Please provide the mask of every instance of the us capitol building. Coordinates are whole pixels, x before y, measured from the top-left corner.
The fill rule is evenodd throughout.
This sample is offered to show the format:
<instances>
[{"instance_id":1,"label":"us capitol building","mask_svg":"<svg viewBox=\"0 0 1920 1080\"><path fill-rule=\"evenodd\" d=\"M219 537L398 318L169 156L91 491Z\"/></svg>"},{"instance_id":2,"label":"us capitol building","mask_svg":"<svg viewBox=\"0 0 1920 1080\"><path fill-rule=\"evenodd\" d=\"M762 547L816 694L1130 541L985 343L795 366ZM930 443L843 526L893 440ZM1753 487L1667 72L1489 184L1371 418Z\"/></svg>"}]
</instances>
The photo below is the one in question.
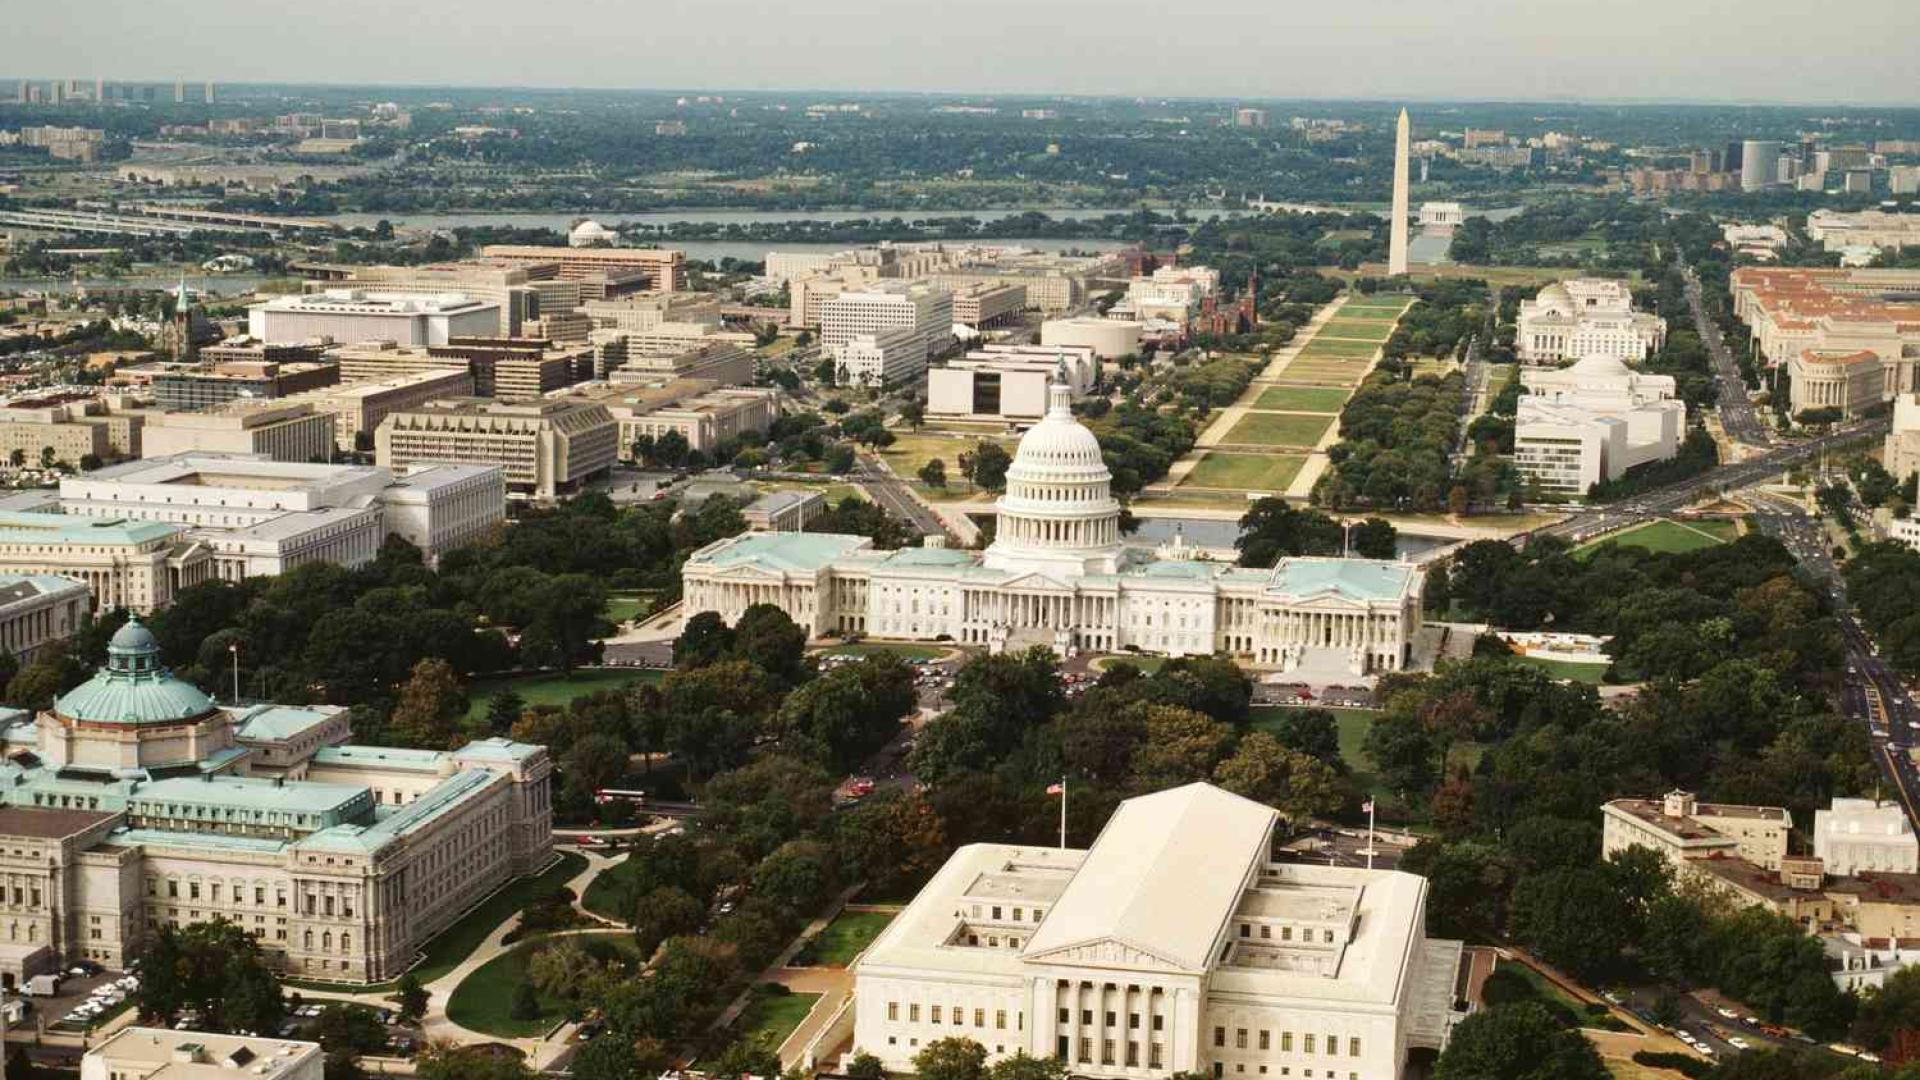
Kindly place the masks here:
<instances>
[{"instance_id":1,"label":"us capitol building","mask_svg":"<svg viewBox=\"0 0 1920 1080\"><path fill-rule=\"evenodd\" d=\"M1069 389L1054 385L1045 417L1023 436L1006 476L1006 492L997 502L996 539L983 553L933 546L882 552L860 535L750 532L695 551L683 567L684 612L716 611L731 624L754 603L777 605L812 635L859 633L888 639L945 640L1002 651L1040 645L1060 652L1141 650L1173 656L1226 653L1256 665L1362 676L1404 669L1421 619L1422 573L1411 564L1363 559L1284 558L1271 570L1182 558L1161 558L1123 545L1120 512L1098 441L1071 413Z\"/></svg>"},{"instance_id":2,"label":"us capitol building","mask_svg":"<svg viewBox=\"0 0 1920 1080\"><path fill-rule=\"evenodd\" d=\"M551 858L550 762L544 748L494 737L447 752L354 745L343 708L266 705L226 709L164 668L154 636L136 620L115 632L106 666L35 718L19 712L1 731L7 759L0 763L0 983L8 987L81 958L120 968L144 936L157 928L226 919L250 933L288 974L346 982L390 980L411 966L425 942L505 881L541 869Z\"/></svg>"}]
</instances>

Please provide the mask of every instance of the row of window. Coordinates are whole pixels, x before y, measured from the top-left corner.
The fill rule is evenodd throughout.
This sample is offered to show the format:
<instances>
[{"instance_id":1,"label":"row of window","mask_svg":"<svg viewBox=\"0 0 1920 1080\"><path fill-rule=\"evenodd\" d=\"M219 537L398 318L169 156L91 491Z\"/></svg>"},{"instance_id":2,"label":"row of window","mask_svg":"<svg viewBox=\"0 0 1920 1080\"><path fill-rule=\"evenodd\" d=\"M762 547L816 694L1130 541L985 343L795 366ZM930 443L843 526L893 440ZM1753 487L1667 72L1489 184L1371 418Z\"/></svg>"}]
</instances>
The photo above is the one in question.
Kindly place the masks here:
<instances>
[{"instance_id":1,"label":"row of window","mask_svg":"<svg viewBox=\"0 0 1920 1080\"><path fill-rule=\"evenodd\" d=\"M952 1026L965 1026L968 1010L963 1005L955 1004L949 1010L940 1005L927 1005L929 1023L943 1024L943 1017L950 1017ZM993 1019L993 1029L998 1030L1008 1030L1008 1011L1004 1009L995 1009ZM987 1010L977 1007L972 1009L973 1027L981 1029L986 1029ZM918 1003L907 1003L907 1018L909 1022L920 1022L922 1015L922 1006ZM891 1022L898 1022L900 1018L900 1002L887 1002L887 1019ZM1014 1012L1015 1030L1024 1030L1024 1013Z\"/></svg>"},{"instance_id":2,"label":"row of window","mask_svg":"<svg viewBox=\"0 0 1920 1080\"><path fill-rule=\"evenodd\" d=\"M1340 1055L1340 1036L1327 1033L1322 1040L1317 1040L1316 1033L1304 1032L1300 1034L1300 1052L1308 1054L1317 1053L1316 1046L1322 1047L1327 1055L1336 1056ZM1285 1053L1295 1051L1295 1032L1282 1030L1279 1034L1279 1051ZM1273 1049L1273 1033L1263 1028L1252 1034L1257 1035L1257 1049L1264 1051ZM1234 1049L1250 1049L1249 1040L1250 1033L1248 1028L1236 1028L1234 1032ZM1213 1031L1213 1047L1224 1048L1227 1044L1227 1027L1217 1025ZM1361 1057L1361 1039L1357 1036L1348 1036L1347 1041L1347 1056Z\"/></svg>"},{"instance_id":3,"label":"row of window","mask_svg":"<svg viewBox=\"0 0 1920 1080\"><path fill-rule=\"evenodd\" d=\"M1313 927L1301 927L1299 941L1303 943L1314 943L1315 933ZM1281 925L1279 940L1289 942L1294 941L1294 927L1290 925ZM1336 938L1335 930L1328 928L1320 930L1322 944L1333 944ZM1252 924L1243 923L1238 925L1238 936L1242 939L1249 939L1254 936L1251 932L1253 928ZM1258 926L1258 938L1268 940L1273 938L1271 925L1263 924Z\"/></svg>"},{"instance_id":4,"label":"row of window","mask_svg":"<svg viewBox=\"0 0 1920 1080\"><path fill-rule=\"evenodd\" d=\"M1073 1011L1067 1007L1058 1008L1057 1021L1063 1025L1072 1023ZM1141 1014L1136 1012L1128 1012L1127 1026L1129 1030L1138 1030L1141 1025ZM1117 1015L1115 1011L1108 1010L1103 1013L1104 1026L1110 1029L1117 1027ZM1090 1009L1081 1009L1080 1014L1080 1023L1084 1026L1091 1026L1094 1022L1094 1012ZM1155 1013L1151 1018L1151 1030L1158 1032L1164 1030L1164 1016Z\"/></svg>"}]
</instances>

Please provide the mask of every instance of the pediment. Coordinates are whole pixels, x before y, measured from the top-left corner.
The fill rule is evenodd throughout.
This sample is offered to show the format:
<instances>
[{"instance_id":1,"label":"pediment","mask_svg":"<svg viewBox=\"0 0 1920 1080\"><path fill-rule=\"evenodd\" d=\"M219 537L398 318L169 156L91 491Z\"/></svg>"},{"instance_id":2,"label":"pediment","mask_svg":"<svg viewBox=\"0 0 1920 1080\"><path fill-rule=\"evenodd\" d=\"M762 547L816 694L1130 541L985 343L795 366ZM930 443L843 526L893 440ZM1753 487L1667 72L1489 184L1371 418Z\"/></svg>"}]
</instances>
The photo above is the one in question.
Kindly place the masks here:
<instances>
[{"instance_id":1,"label":"pediment","mask_svg":"<svg viewBox=\"0 0 1920 1080\"><path fill-rule=\"evenodd\" d=\"M750 564L743 564L725 568L705 575L708 580L729 581L784 582L785 578L784 574Z\"/></svg>"},{"instance_id":2,"label":"pediment","mask_svg":"<svg viewBox=\"0 0 1920 1080\"><path fill-rule=\"evenodd\" d=\"M1023 960L1058 965L1175 972L1190 971L1185 965L1125 940L1109 936L1075 943L1023 956Z\"/></svg>"},{"instance_id":3,"label":"pediment","mask_svg":"<svg viewBox=\"0 0 1920 1080\"><path fill-rule=\"evenodd\" d=\"M1039 573L1027 573L1000 583L997 587L1002 590L1017 589L1033 591L1056 592L1066 594L1073 591L1066 583Z\"/></svg>"}]
</instances>

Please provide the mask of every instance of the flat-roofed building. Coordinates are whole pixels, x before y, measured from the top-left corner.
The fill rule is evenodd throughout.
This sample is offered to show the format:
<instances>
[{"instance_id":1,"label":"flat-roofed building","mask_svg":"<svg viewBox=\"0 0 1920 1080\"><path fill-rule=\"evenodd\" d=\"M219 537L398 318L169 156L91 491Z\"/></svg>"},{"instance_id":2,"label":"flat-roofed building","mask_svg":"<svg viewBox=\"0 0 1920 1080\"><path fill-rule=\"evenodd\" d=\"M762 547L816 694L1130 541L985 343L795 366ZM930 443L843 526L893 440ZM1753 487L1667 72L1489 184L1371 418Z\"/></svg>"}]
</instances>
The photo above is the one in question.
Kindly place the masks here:
<instances>
[{"instance_id":1,"label":"flat-roofed building","mask_svg":"<svg viewBox=\"0 0 1920 1080\"><path fill-rule=\"evenodd\" d=\"M604 405L562 398L514 404L475 398L445 400L389 414L375 433L376 458L381 466L400 469L433 462L501 466L509 492L546 499L578 490L588 481L606 475L617 460L619 428Z\"/></svg>"},{"instance_id":2,"label":"flat-roofed building","mask_svg":"<svg viewBox=\"0 0 1920 1080\"><path fill-rule=\"evenodd\" d=\"M39 464L50 450L52 459L78 468L89 456L103 460L138 455L143 448L142 436L147 418L144 412L126 408L126 398L88 393L55 393L12 399L0 405L0 458L12 458L17 452L29 464Z\"/></svg>"},{"instance_id":3,"label":"flat-roofed building","mask_svg":"<svg viewBox=\"0 0 1920 1080\"><path fill-rule=\"evenodd\" d=\"M953 1036L979 1042L992 1062L1021 1054L1064 1061L1075 1074L1104 1080L1174 1074L1267 1075L1401 1077L1415 1048L1440 1049L1461 1014L1452 1009L1463 946L1425 936L1425 879L1402 872L1275 862L1276 811L1206 784L1193 784L1122 801L1089 850L979 843L961 848L864 952L853 967L853 1047L879 1057L889 1070L908 1071L920 1047Z\"/></svg>"},{"instance_id":4,"label":"flat-roofed building","mask_svg":"<svg viewBox=\"0 0 1920 1080\"><path fill-rule=\"evenodd\" d=\"M956 323L979 329L997 327L1016 319L1027 307L1026 288L1019 284L983 281L959 287L953 291L953 318Z\"/></svg>"},{"instance_id":5,"label":"flat-roofed building","mask_svg":"<svg viewBox=\"0 0 1920 1080\"><path fill-rule=\"evenodd\" d=\"M1618 798L1603 805L1603 854L1609 856L1636 845L1658 852L1678 869L1685 870L1687 861L1715 855L1738 857L1766 870L1779 871L1788 852L1788 838L1793 820L1785 808L1703 803L1689 792L1673 791L1659 799Z\"/></svg>"},{"instance_id":6,"label":"flat-roofed building","mask_svg":"<svg viewBox=\"0 0 1920 1080\"><path fill-rule=\"evenodd\" d=\"M558 274L558 264L524 264L503 260L477 259L417 266L364 265L326 265L330 281L391 295L431 298L456 293L496 306L496 325L485 330L466 332L513 336L522 334L525 323L539 317L544 308L539 278ZM559 310L565 311L579 304L579 284L554 282L563 291L553 297Z\"/></svg>"},{"instance_id":7,"label":"flat-roofed building","mask_svg":"<svg viewBox=\"0 0 1920 1080\"><path fill-rule=\"evenodd\" d=\"M512 400L533 399L593 377L596 353L591 344L559 347L547 339L477 338L451 338L446 344L430 347L429 352L438 359L466 361L472 372L476 396Z\"/></svg>"},{"instance_id":8,"label":"flat-roofed building","mask_svg":"<svg viewBox=\"0 0 1920 1080\"><path fill-rule=\"evenodd\" d=\"M1754 355L1770 367L1789 365L1809 348L1837 354L1873 351L1885 367L1881 391L1885 400L1920 389L1920 300L1920 270L1869 268L1741 267L1734 269L1730 282L1735 314L1748 326Z\"/></svg>"},{"instance_id":9,"label":"flat-roofed building","mask_svg":"<svg viewBox=\"0 0 1920 1080\"><path fill-rule=\"evenodd\" d=\"M1871 350L1837 350L1808 348L1793 357L1788 364L1790 403L1794 416L1812 410L1836 410L1844 418L1852 418L1883 406L1887 399L1886 384L1888 366L1879 354Z\"/></svg>"},{"instance_id":10,"label":"flat-roofed building","mask_svg":"<svg viewBox=\"0 0 1920 1080\"><path fill-rule=\"evenodd\" d=\"M47 574L12 574L0 574L0 648L24 667L31 664L46 646L63 642L79 630L91 610L91 599L86 585L74 578Z\"/></svg>"},{"instance_id":11,"label":"flat-roofed building","mask_svg":"<svg viewBox=\"0 0 1920 1080\"><path fill-rule=\"evenodd\" d=\"M96 611L123 607L141 614L167 607L179 591L214 578L212 553L188 535L186 527L168 523L88 518L44 512L0 511L0 573L60 575L86 584Z\"/></svg>"},{"instance_id":12,"label":"flat-roofed building","mask_svg":"<svg viewBox=\"0 0 1920 1080\"><path fill-rule=\"evenodd\" d=\"M1905 392L1894 399L1892 424L1883 446L1883 464L1896 479L1904 481L1906 477L1920 470L1920 395Z\"/></svg>"},{"instance_id":13,"label":"flat-roofed building","mask_svg":"<svg viewBox=\"0 0 1920 1080\"><path fill-rule=\"evenodd\" d=\"M1853 212L1818 209L1810 212L1806 220L1806 231L1809 237L1830 252L1857 246L1896 250L1920 245L1920 213L1898 213L1872 209Z\"/></svg>"},{"instance_id":14,"label":"flat-roofed building","mask_svg":"<svg viewBox=\"0 0 1920 1080\"><path fill-rule=\"evenodd\" d=\"M295 395L283 400L290 403L310 405L316 412L332 414L336 444L341 451L371 451L374 431L388 413L443 398L474 396L474 383L470 367L460 364L345 384Z\"/></svg>"},{"instance_id":15,"label":"flat-roofed building","mask_svg":"<svg viewBox=\"0 0 1920 1080\"><path fill-rule=\"evenodd\" d=\"M648 382L677 378L706 379L721 385L737 385L749 382L753 376L753 354L739 343L716 334L703 333L686 336L650 332L595 331L593 337L596 353L595 377L617 381L633 379Z\"/></svg>"},{"instance_id":16,"label":"flat-roofed building","mask_svg":"<svg viewBox=\"0 0 1920 1080\"><path fill-rule=\"evenodd\" d=\"M336 447L334 415L316 410L311 404L237 399L201 412L149 412L141 436L143 457L162 457L191 452L262 455L279 462L327 461Z\"/></svg>"},{"instance_id":17,"label":"flat-roofed building","mask_svg":"<svg viewBox=\"0 0 1920 1080\"><path fill-rule=\"evenodd\" d=\"M988 345L928 371L927 411L931 415L1016 422L1038 420L1046 411L1050 384L1058 382L1069 387L1076 398L1085 395L1094 385L1098 364L1091 347Z\"/></svg>"},{"instance_id":18,"label":"flat-roofed building","mask_svg":"<svg viewBox=\"0 0 1920 1080\"><path fill-rule=\"evenodd\" d=\"M1047 319L1042 325L1041 344L1047 346L1082 347L1091 348L1096 356L1102 359L1110 359L1139 353L1144 326L1140 321L1089 317Z\"/></svg>"},{"instance_id":19,"label":"flat-roofed building","mask_svg":"<svg viewBox=\"0 0 1920 1080\"><path fill-rule=\"evenodd\" d=\"M1594 484L1617 478L1636 465L1670 458L1678 454L1686 429L1686 405L1678 399L1674 377L1636 372L1605 351L1564 369L1528 368L1521 373L1526 392L1520 399L1516 416L1514 461L1517 469L1549 491L1579 496Z\"/></svg>"},{"instance_id":20,"label":"flat-roofed building","mask_svg":"<svg viewBox=\"0 0 1920 1080\"><path fill-rule=\"evenodd\" d=\"M919 360L915 361L923 371L926 360L943 354L952 343L953 301L951 292L936 287L884 281L857 291L844 292L822 304L820 318L822 346L846 367L841 351L859 336L876 336L898 329L910 330L918 340Z\"/></svg>"},{"instance_id":21,"label":"flat-roofed building","mask_svg":"<svg viewBox=\"0 0 1920 1080\"><path fill-rule=\"evenodd\" d=\"M420 465L398 477L380 495L387 535L403 537L421 551L429 566L436 566L442 556L453 549L475 543L502 525L505 520L506 482L504 470L498 465L454 464Z\"/></svg>"},{"instance_id":22,"label":"flat-roofed building","mask_svg":"<svg viewBox=\"0 0 1920 1080\"><path fill-rule=\"evenodd\" d=\"M589 300L580 305L580 313L586 316L595 330L648 331L666 323L707 324L717 326L720 320L720 305L711 294L663 293L628 296L607 300Z\"/></svg>"},{"instance_id":23,"label":"flat-roofed building","mask_svg":"<svg viewBox=\"0 0 1920 1080\"><path fill-rule=\"evenodd\" d=\"M558 265L558 276L567 280L588 280L638 271L644 277L646 292L675 292L685 288L685 253L673 249L584 247L529 245L487 245L481 250L484 257L516 263L553 263Z\"/></svg>"},{"instance_id":24,"label":"flat-roofed building","mask_svg":"<svg viewBox=\"0 0 1920 1080\"><path fill-rule=\"evenodd\" d=\"M723 388L710 379L677 379L658 386L619 385L584 387L571 396L604 406L618 425L620 461L633 461L635 444L643 438L656 439L669 432L678 432L687 442L689 449L706 453L722 441L765 433L781 414L782 394L773 388Z\"/></svg>"},{"instance_id":25,"label":"flat-roofed building","mask_svg":"<svg viewBox=\"0 0 1920 1080\"><path fill-rule=\"evenodd\" d=\"M771 492L760 496L740 511L750 530L784 532L799 532L827 511L827 499L818 491L788 490Z\"/></svg>"},{"instance_id":26,"label":"flat-roofed building","mask_svg":"<svg viewBox=\"0 0 1920 1080\"><path fill-rule=\"evenodd\" d=\"M119 1030L85 1053L80 1065L80 1080L219 1080L227 1077L254 1076L279 1080L323 1080L325 1053L319 1043L255 1036L240 1036L192 1030L132 1026Z\"/></svg>"},{"instance_id":27,"label":"flat-roofed building","mask_svg":"<svg viewBox=\"0 0 1920 1080\"><path fill-rule=\"evenodd\" d=\"M225 360L208 362L204 359L198 364L160 363L145 366L152 371L146 382L152 389L154 407L167 411L196 411L237 399L267 400L278 399L336 384L339 380L338 365L330 361Z\"/></svg>"},{"instance_id":28,"label":"flat-roofed building","mask_svg":"<svg viewBox=\"0 0 1920 1080\"><path fill-rule=\"evenodd\" d=\"M928 357L924 335L913 326L900 326L869 333L855 333L834 347L837 381L845 385L894 388L912 386L926 373Z\"/></svg>"},{"instance_id":29,"label":"flat-roofed building","mask_svg":"<svg viewBox=\"0 0 1920 1080\"><path fill-rule=\"evenodd\" d=\"M1821 859L1827 873L1850 876L1866 871L1908 874L1920 873L1920 841L1899 802L1835 796L1827 809L1816 809L1813 836L1814 855Z\"/></svg>"},{"instance_id":30,"label":"flat-roofed building","mask_svg":"<svg viewBox=\"0 0 1920 1080\"><path fill-rule=\"evenodd\" d=\"M344 344L388 340L404 345L443 345L452 337L497 335L502 322L499 305L476 300L462 293L418 295L363 289L330 289L318 293L277 298L248 308L248 333L265 342L303 341L322 336Z\"/></svg>"}]
</instances>

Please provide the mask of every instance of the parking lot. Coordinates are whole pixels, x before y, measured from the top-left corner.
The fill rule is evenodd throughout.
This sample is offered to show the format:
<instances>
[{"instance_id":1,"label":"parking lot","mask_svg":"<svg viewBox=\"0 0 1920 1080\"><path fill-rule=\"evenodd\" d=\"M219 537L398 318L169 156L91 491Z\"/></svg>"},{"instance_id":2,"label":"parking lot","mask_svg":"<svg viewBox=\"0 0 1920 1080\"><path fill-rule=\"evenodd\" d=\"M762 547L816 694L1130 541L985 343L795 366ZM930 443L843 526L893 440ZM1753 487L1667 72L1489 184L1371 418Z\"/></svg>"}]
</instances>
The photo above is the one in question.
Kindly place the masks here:
<instances>
[{"instance_id":1,"label":"parking lot","mask_svg":"<svg viewBox=\"0 0 1920 1080\"><path fill-rule=\"evenodd\" d=\"M39 1029L79 1032L112 1017L126 1007L125 999L137 985L137 977L128 973L99 971L96 964L94 974L86 974L84 968L73 968L61 978L58 993L53 995L18 995L32 1007L23 1025ZM74 976L73 971L84 972Z\"/></svg>"}]
</instances>

